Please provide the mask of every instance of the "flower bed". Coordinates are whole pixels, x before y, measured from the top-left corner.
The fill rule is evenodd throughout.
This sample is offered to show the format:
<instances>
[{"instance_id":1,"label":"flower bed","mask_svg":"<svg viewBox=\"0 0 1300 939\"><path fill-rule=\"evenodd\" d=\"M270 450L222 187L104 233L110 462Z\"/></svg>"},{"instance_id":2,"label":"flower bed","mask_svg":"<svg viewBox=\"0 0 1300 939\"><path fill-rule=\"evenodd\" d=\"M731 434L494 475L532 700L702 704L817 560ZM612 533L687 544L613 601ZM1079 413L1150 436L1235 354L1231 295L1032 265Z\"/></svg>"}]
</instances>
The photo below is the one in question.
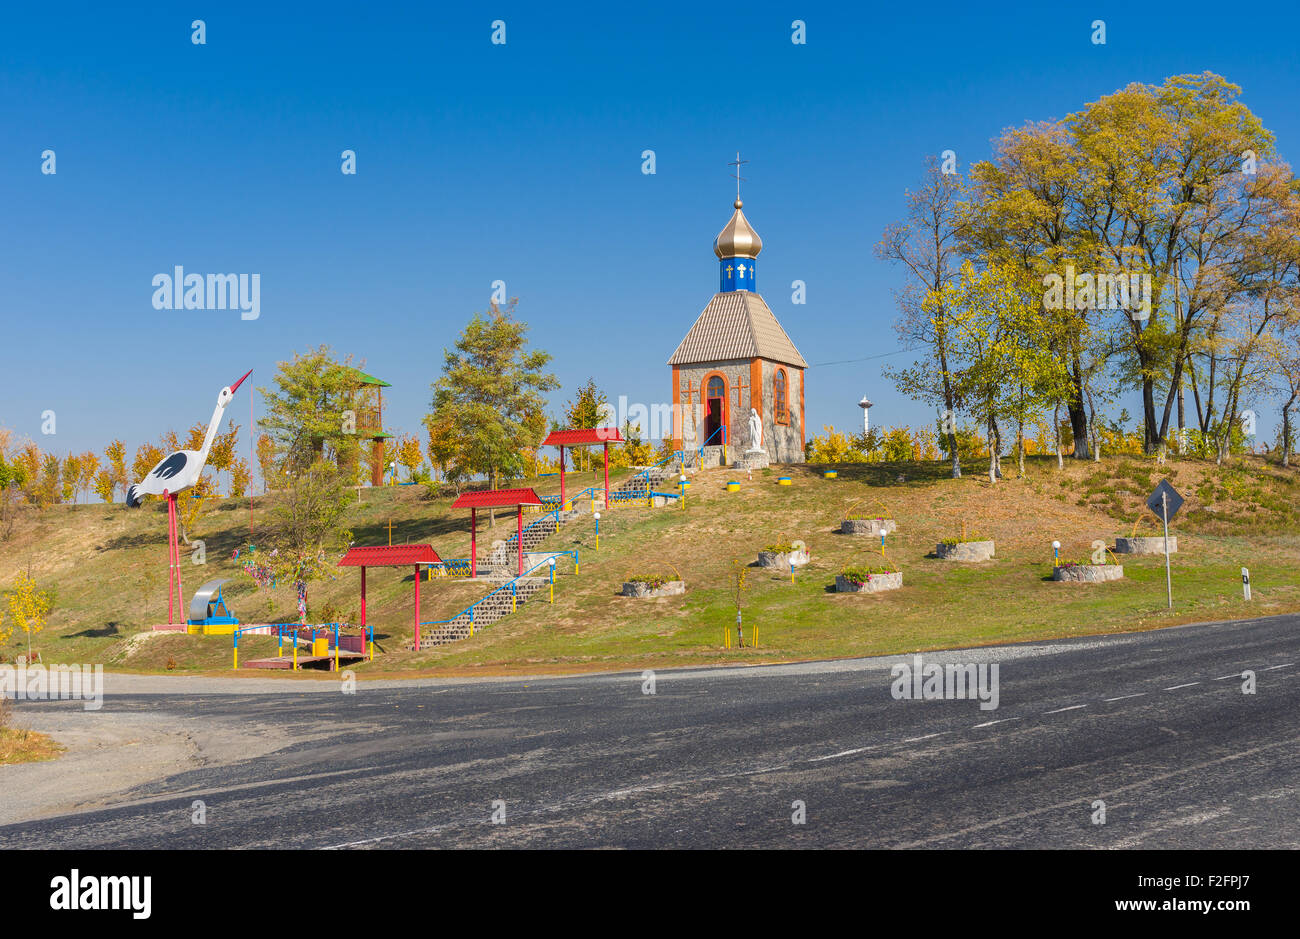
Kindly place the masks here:
<instances>
[{"instance_id":1,"label":"flower bed","mask_svg":"<svg viewBox=\"0 0 1300 939\"><path fill-rule=\"evenodd\" d=\"M806 549L792 544L775 544L765 546L764 550L758 552L758 563L760 567L787 570L808 564L810 559Z\"/></svg>"},{"instance_id":2,"label":"flower bed","mask_svg":"<svg viewBox=\"0 0 1300 939\"><path fill-rule=\"evenodd\" d=\"M961 541L950 539L939 543L936 547L936 554L939 558L948 560L977 562L982 561L992 560L995 552L995 544L993 540L981 540Z\"/></svg>"},{"instance_id":3,"label":"flower bed","mask_svg":"<svg viewBox=\"0 0 1300 939\"><path fill-rule=\"evenodd\" d=\"M1153 537L1116 537L1114 552L1138 555L1149 554L1163 555L1165 550L1163 536ZM1170 536L1168 540L1170 553L1176 553L1178 549L1176 536Z\"/></svg>"},{"instance_id":4,"label":"flower bed","mask_svg":"<svg viewBox=\"0 0 1300 939\"><path fill-rule=\"evenodd\" d=\"M841 532L845 534L856 535L870 535L879 537L881 531L892 532L896 530L896 523L893 519L856 517L851 517L842 521Z\"/></svg>"},{"instance_id":5,"label":"flower bed","mask_svg":"<svg viewBox=\"0 0 1300 939\"><path fill-rule=\"evenodd\" d=\"M1104 565L1077 563L1070 562L1056 566L1053 570L1053 580L1057 582L1090 583L1099 583L1121 579L1123 575L1123 566L1115 564Z\"/></svg>"},{"instance_id":6,"label":"flower bed","mask_svg":"<svg viewBox=\"0 0 1300 939\"><path fill-rule=\"evenodd\" d=\"M623 583L621 592L621 596L637 598L652 598L679 595L685 593L685 585L683 580L668 580L656 574L647 578L630 580Z\"/></svg>"},{"instance_id":7,"label":"flower bed","mask_svg":"<svg viewBox=\"0 0 1300 939\"><path fill-rule=\"evenodd\" d=\"M903 583L903 572L883 567L871 568L863 568L845 567L836 577L836 592L878 592L902 588Z\"/></svg>"}]
</instances>

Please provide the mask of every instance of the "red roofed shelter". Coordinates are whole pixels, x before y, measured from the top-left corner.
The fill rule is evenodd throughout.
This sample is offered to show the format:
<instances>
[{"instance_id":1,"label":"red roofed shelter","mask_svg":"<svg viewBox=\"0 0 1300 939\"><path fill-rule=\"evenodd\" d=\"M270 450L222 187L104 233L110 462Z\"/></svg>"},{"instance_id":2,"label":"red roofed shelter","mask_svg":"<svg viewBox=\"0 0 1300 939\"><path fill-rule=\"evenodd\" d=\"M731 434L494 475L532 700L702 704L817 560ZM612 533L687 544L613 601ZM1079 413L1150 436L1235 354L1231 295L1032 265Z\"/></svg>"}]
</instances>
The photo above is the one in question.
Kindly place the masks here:
<instances>
[{"instance_id":1,"label":"red roofed shelter","mask_svg":"<svg viewBox=\"0 0 1300 939\"><path fill-rule=\"evenodd\" d=\"M476 549L476 534L477 528L476 513L479 508L496 508L515 507L517 511L517 530L518 572L521 577L523 573L522 546L522 509L524 505L543 505L542 501L532 488L516 488L461 493L451 508L471 508L471 540L470 577L476 577L477 566Z\"/></svg>"},{"instance_id":2,"label":"red roofed shelter","mask_svg":"<svg viewBox=\"0 0 1300 939\"><path fill-rule=\"evenodd\" d=\"M617 427L605 427L603 428L562 430L553 432L542 442L543 446L558 446L560 453L559 463L561 487L561 508L566 508L564 448L582 445L604 444L604 458L605 504L607 509L610 505L608 462L608 444L613 443L624 443L625 441Z\"/></svg>"},{"instance_id":3,"label":"red roofed shelter","mask_svg":"<svg viewBox=\"0 0 1300 939\"><path fill-rule=\"evenodd\" d=\"M414 648L418 650L420 642L420 564L440 563L441 559L430 544L409 544L405 545L357 547L349 548L337 566L355 566L361 568L361 625L364 633L366 626L366 567L414 566Z\"/></svg>"}]
</instances>

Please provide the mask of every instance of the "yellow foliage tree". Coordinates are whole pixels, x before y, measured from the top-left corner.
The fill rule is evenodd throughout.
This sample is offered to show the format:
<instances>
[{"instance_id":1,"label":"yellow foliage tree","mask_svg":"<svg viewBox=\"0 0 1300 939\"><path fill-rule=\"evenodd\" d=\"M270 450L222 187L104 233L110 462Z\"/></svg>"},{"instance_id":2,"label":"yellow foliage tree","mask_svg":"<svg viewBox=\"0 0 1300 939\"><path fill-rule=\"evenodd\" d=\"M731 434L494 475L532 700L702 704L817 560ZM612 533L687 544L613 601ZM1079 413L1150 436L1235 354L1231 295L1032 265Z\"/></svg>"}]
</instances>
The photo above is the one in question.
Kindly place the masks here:
<instances>
[{"instance_id":1,"label":"yellow foliage tree","mask_svg":"<svg viewBox=\"0 0 1300 939\"><path fill-rule=\"evenodd\" d=\"M8 597L8 607L15 626L22 629L27 635L28 656L30 660L32 634L43 629L53 603L51 596L46 592L39 590L34 579L27 572L20 572Z\"/></svg>"}]
</instances>

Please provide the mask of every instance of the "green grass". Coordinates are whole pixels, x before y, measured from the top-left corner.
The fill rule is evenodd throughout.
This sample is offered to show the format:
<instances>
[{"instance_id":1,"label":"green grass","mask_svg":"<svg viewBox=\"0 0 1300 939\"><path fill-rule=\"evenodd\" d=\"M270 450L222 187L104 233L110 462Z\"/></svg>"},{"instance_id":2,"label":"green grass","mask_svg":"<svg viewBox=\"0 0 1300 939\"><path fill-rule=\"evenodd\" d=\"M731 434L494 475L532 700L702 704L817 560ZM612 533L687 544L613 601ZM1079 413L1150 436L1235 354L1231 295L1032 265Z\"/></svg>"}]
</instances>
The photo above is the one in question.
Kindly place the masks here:
<instances>
[{"instance_id":1,"label":"green grass","mask_svg":"<svg viewBox=\"0 0 1300 939\"><path fill-rule=\"evenodd\" d=\"M368 609L381 654L356 670L376 674L515 672L831 658L1112 632L1300 609L1300 525L1293 524L1296 474L1254 461L1231 464L1233 496L1207 504L1199 494L1223 475L1223 468L1187 460L1161 468L1129 458L1057 468L1051 457L1030 459L1025 479L1007 478L991 487L984 475L951 480L943 464L840 464L838 480L824 480L819 466L783 468L793 486L757 474L736 493L725 492L728 469L697 474L683 509L619 505L602 514L599 551L592 519L583 516L548 541L545 548L580 552L580 575L566 562L557 569L554 606L544 591L519 611L464 642L418 653L403 650L413 633L411 572L373 569L368 578ZM30 559L35 577L59 596L48 630L34 640L46 661L103 662L115 668L185 671L230 669L229 637L132 636L166 616L165 515L156 509L128 512L120 506L61 507L24 519L11 542L0 546L0 587ZM1173 527L1181 549L1173 558L1176 609L1165 610L1163 557L1125 557L1125 579L1097 585L1051 583L1052 540L1062 541L1062 556L1087 557L1096 538L1110 544L1117 533L1158 534L1158 526L1142 506L1148 487L1168 475L1189 500ZM366 491L349 518L359 544L386 544L391 517L394 542L428 541L446 558L468 555L468 520L445 500L428 501L417 487ZM248 500L224 502L198 534L208 540L208 565L185 570L187 594L209 577L232 575L229 551L248 537ZM758 648L722 649L721 632L735 621L734 562L754 563L760 549L806 542L812 561L794 574L750 567L742 601L747 640L757 626ZM239 574L225 594L244 622L293 619L293 596L285 587L262 593ZM491 589L486 583L438 579L421 583L421 620L447 619ZM928 558L936 543L962 526L998 543L998 559L969 567ZM874 595L834 593L835 574L847 568L899 568L907 575L903 589ZM898 522L881 555L879 539L839 534L839 522L856 502ZM311 605L356 610L359 576L343 568L335 581L312 586ZM683 596L646 600L617 596L626 579L681 576L688 590ZM241 638L240 660L274 653L274 638ZM1251 567L1255 600L1248 606L1241 600L1240 567ZM1091 484L1107 491L1079 506L1055 496L1085 491ZM479 539L483 548L513 532L513 518ZM22 636L0 647L0 656L22 652ZM558 480L546 479L538 491L557 491Z\"/></svg>"}]
</instances>

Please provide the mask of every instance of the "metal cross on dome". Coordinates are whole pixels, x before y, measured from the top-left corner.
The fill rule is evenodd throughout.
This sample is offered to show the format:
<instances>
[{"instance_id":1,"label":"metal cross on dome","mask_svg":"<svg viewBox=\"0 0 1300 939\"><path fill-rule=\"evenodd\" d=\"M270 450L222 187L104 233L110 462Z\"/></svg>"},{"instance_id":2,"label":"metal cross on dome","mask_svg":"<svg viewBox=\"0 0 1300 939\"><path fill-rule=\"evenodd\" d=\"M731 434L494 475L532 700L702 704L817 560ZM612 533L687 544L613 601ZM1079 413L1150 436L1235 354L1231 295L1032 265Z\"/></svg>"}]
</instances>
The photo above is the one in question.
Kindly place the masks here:
<instances>
[{"instance_id":1,"label":"metal cross on dome","mask_svg":"<svg viewBox=\"0 0 1300 939\"><path fill-rule=\"evenodd\" d=\"M737 181L737 201L740 201L740 183L747 180L739 175L741 166L748 163L750 161L741 160L739 151L736 152L736 160L726 165L737 167L736 170L732 175Z\"/></svg>"}]
</instances>

